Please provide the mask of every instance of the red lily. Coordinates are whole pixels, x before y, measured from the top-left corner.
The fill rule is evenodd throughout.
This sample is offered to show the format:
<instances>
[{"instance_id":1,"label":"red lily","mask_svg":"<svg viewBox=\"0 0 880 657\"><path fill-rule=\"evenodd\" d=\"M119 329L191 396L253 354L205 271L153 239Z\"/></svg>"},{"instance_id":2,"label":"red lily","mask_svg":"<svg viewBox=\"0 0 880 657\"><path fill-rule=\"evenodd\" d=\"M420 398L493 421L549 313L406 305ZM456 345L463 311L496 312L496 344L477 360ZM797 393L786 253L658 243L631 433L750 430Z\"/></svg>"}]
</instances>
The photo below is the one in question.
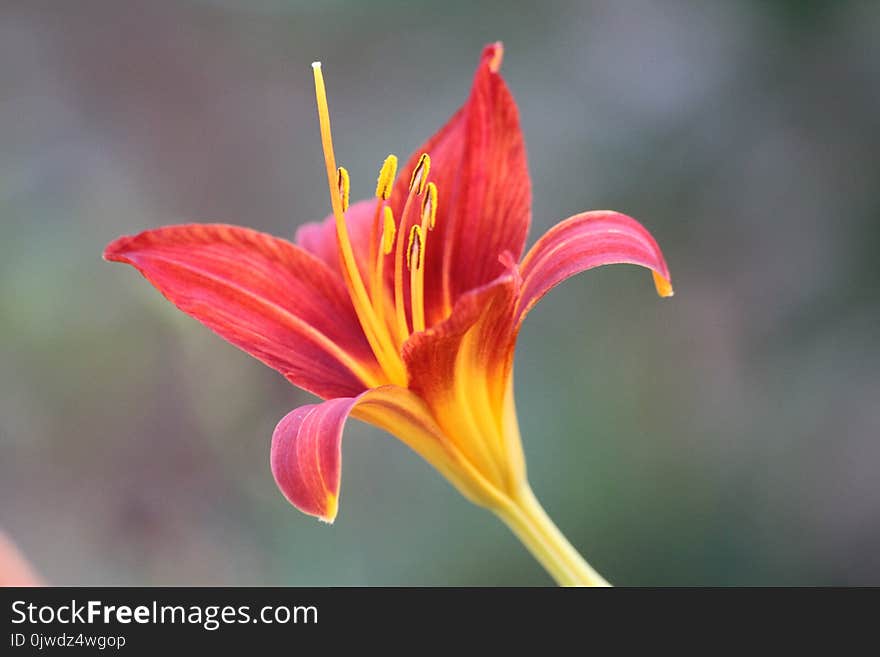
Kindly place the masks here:
<instances>
[{"instance_id":1,"label":"red lily","mask_svg":"<svg viewBox=\"0 0 880 657\"><path fill-rule=\"evenodd\" d=\"M107 247L104 258L132 264L175 305L239 347L281 372L288 380L327 401L297 408L280 421L272 438L271 467L280 489L296 507L331 523L337 514L343 425L350 414L391 432L427 460L469 499L498 513L561 584L605 583L568 544L535 501L527 481L512 392L514 343L525 316L546 292L571 275L603 264L632 263L651 269L659 295L672 295L668 269L653 237L633 218L611 211L584 212L564 220L542 236L521 261L531 211L531 188L517 108L499 72L503 50L498 42L484 48L467 101L406 164L396 181L397 158L389 155L381 169L375 198L348 206L349 172L336 166L321 66L313 64L318 108L333 215L323 222L301 226L294 243L249 229L225 225L189 225L165 227L116 240Z\"/></svg>"}]
</instances>

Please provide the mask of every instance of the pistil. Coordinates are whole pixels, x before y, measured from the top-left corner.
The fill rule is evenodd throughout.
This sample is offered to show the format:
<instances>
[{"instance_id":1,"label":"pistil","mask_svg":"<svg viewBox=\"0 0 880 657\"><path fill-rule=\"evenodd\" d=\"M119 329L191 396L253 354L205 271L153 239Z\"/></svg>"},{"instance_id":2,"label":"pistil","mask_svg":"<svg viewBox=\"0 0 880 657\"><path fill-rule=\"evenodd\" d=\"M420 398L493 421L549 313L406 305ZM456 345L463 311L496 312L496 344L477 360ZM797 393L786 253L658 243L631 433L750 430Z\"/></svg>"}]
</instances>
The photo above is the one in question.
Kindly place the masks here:
<instances>
[{"instance_id":1,"label":"pistil","mask_svg":"<svg viewBox=\"0 0 880 657\"><path fill-rule=\"evenodd\" d=\"M324 155L332 207L337 229L337 239L342 267L354 308L365 335L378 361L392 382L401 385L406 385L407 377L401 358L384 324L380 322L371 303L356 263L345 219L346 194L340 193L347 190L347 171L337 169L333 147L326 93L320 62L314 62L313 66L318 114Z\"/></svg>"}]
</instances>

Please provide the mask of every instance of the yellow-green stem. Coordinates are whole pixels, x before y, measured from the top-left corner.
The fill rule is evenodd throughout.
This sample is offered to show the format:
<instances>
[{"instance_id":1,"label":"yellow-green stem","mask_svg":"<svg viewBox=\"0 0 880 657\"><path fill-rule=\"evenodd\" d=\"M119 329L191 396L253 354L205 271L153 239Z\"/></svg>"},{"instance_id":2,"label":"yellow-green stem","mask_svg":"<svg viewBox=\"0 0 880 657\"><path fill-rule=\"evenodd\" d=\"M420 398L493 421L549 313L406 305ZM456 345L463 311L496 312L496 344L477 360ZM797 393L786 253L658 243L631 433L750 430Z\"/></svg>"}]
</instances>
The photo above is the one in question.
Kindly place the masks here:
<instances>
[{"instance_id":1,"label":"yellow-green stem","mask_svg":"<svg viewBox=\"0 0 880 657\"><path fill-rule=\"evenodd\" d=\"M535 497L528 484L524 484L516 498L509 498L508 502L496 508L495 512L508 526L560 586L611 586L608 582L589 565L563 535L546 513Z\"/></svg>"}]
</instances>

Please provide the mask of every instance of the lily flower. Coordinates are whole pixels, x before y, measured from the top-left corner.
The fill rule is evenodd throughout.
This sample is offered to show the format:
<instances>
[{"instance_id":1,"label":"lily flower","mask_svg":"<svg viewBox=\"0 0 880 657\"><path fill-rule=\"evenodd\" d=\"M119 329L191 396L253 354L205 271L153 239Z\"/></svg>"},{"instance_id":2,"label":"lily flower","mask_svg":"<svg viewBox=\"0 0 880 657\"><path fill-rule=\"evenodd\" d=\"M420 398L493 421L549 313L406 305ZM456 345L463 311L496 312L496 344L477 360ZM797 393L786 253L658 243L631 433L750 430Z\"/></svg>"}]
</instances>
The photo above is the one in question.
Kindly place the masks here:
<instances>
[{"instance_id":1,"label":"lily flower","mask_svg":"<svg viewBox=\"0 0 880 657\"><path fill-rule=\"evenodd\" d=\"M650 269L659 296L672 295L669 270L653 237L634 219L613 211L588 211L561 221L538 240L522 259L531 212L531 185L516 103L499 73L503 52L501 42L484 47L467 101L400 169L395 155L389 155L381 168L374 198L349 204L349 171L337 165L332 140L326 90L320 62L312 65L332 215L324 221L301 226L293 242L245 228L216 224L168 226L117 239L106 248L104 258L133 265L177 307L323 401L295 409L280 421L272 437L270 467L283 494L297 509L332 523L339 505L343 426L350 415L392 433L446 477L467 499L496 513L561 585L607 585L566 540L536 501L528 483L513 394L513 351L523 319L552 287L579 272L610 263L630 263Z\"/></svg>"}]
</instances>

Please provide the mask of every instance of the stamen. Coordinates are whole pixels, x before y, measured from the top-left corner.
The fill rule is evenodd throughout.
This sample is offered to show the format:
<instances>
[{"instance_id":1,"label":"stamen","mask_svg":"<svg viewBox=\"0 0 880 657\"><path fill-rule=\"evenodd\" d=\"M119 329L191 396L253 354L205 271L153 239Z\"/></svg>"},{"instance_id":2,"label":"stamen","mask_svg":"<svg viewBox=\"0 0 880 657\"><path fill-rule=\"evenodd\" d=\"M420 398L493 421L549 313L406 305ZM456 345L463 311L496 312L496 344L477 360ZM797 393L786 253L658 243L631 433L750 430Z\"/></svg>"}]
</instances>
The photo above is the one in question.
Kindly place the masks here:
<instances>
[{"instance_id":1,"label":"stamen","mask_svg":"<svg viewBox=\"0 0 880 657\"><path fill-rule=\"evenodd\" d=\"M430 168L431 161L430 157L427 153L423 153L413 171L409 187L412 190L417 187L417 194L419 195L423 193Z\"/></svg>"},{"instance_id":2,"label":"stamen","mask_svg":"<svg viewBox=\"0 0 880 657\"><path fill-rule=\"evenodd\" d=\"M378 361L392 382L405 385L407 377L401 358L384 325L380 323L370 302L355 259L345 220L342 195L340 191L340 179L347 179L347 174L340 174L336 167L325 86L320 62L313 62L313 69L317 107L329 189L337 233L337 239L343 272L353 305L366 337Z\"/></svg>"},{"instance_id":3,"label":"stamen","mask_svg":"<svg viewBox=\"0 0 880 657\"><path fill-rule=\"evenodd\" d=\"M369 263L375 263L377 259L378 247L381 237L379 232L380 218L384 204L383 199L377 199L375 207L370 231L369 252ZM370 288L369 292L374 308L380 307L379 300L380 291L379 280L376 274L375 267L370 269Z\"/></svg>"},{"instance_id":4,"label":"stamen","mask_svg":"<svg viewBox=\"0 0 880 657\"><path fill-rule=\"evenodd\" d=\"M378 247L381 237L379 232L380 224L380 216L384 202L390 198L397 170L398 160L395 155L389 154L384 161L378 177L375 195L377 200L371 228L369 248L369 262L375 263L378 255ZM385 302L378 301L381 293L380 279L373 268L370 278L370 296L375 308Z\"/></svg>"},{"instance_id":5,"label":"stamen","mask_svg":"<svg viewBox=\"0 0 880 657\"><path fill-rule=\"evenodd\" d=\"M413 225L410 231L407 249L408 255L408 270L413 271L419 267L421 262L421 254L422 250L421 246L422 238L421 229L419 225Z\"/></svg>"},{"instance_id":6,"label":"stamen","mask_svg":"<svg viewBox=\"0 0 880 657\"><path fill-rule=\"evenodd\" d=\"M427 229L434 230L436 221L438 191L435 182L428 182L427 187L427 192L423 201L421 214L423 227L427 225Z\"/></svg>"},{"instance_id":7,"label":"stamen","mask_svg":"<svg viewBox=\"0 0 880 657\"><path fill-rule=\"evenodd\" d=\"M410 271L410 286L413 332L425 331L424 303L424 280L423 276L424 252L424 238L420 225L413 225L409 235L408 252L408 264Z\"/></svg>"},{"instance_id":8,"label":"stamen","mask_svg":"<svg viewBox=\"0 0 880 657\"><path fill-rule=\"evenodd\" d=\"M377 182L376 192L375 194L378 199L385 200L389 199L397 172L398 160L395 155L391 154L384 160Z\"/></svg>"},{"instance_id":9,"label":"stamen","mask_svg":"<svg viewBox=\"0 0 880 657\"><path fill-rule=\"evenodd\" d=\"M350 177L348 171L343 167L339 167L337 170L337 187L339 191L343 212L347 211L349 207L350 195Z\"/></svg>"},{"instance_id":10,"label":"stamen","mask_svg":"<svg viewBox=\"0 0 880 657\"><path fill-rule=\"evenodd\" d=\"M396 228L392 209L386 205L383 209L384 226L382 231L380 248L375 249L374 262L372 269L371 284L375 310L380 321L385 324L385 305L387 297L384 293L384 265L385 257L393 251Z\"/></svg>"},{"instance_id":11,"label":"stamen","mask_svg":"<svg viewBox=\"0 0 880 657\"><path fill-rule=\"evenodd\" d=\"M394 296L395 314L398 331L398 339L401 344L410 334L406 316L404 297L404 243L407 235L408 219L413 204L413 200L417 194L417 185L414 185L416 174L421 167L422 160L427 156L423 155L414 171L413 177L411 181L410 190L406 199L399 221L397 232L394 266Z\"/></svg>"}]
</instances>

